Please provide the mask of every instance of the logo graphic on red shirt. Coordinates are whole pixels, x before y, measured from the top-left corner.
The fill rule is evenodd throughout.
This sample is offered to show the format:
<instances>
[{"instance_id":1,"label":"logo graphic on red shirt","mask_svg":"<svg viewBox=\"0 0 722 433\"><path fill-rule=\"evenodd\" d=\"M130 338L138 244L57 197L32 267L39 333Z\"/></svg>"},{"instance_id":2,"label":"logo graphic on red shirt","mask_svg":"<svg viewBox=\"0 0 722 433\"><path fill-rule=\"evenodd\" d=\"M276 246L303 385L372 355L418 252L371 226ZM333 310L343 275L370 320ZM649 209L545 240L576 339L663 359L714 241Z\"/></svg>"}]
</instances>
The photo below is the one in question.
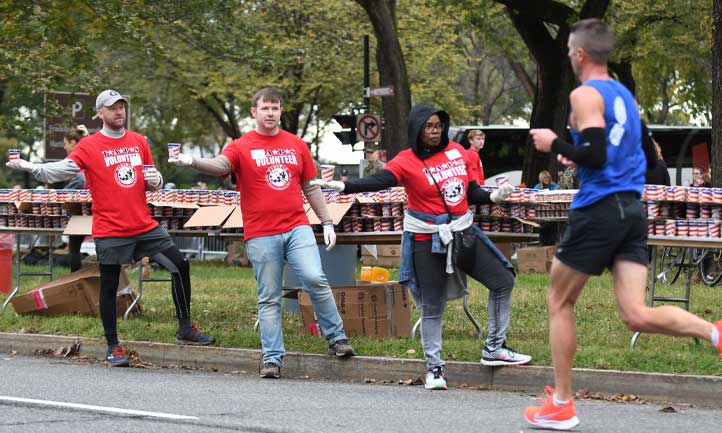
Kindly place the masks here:
<instances>
[{"instance_id":1,"label":"logo graphic on red shirt","mask_svg":"<svg viewBox=\"0 0 722 433\"><path fill-rule=\"evenodd\" d=\"M465 195L465 190L464 183L458 178L452 178L444 182L441 187L445 200L448 204L455 205L462 201Z\"/></svg>"},{"instance_id":2,"label":"logo graphic on red shirt","mask_svg":"<svg viewBox=\"0 0 722 433\"><path fill-rule=\"evenodd\" d=\"M132 165L128 164L121 164L116 167L114 174L115 179L118 184L125 188L129 188L135 185L137 181L137 177L134 169Z\"/></svg>"},{"instance_id":3,"label":"logo graphic on red shirt","mask_svg":"<svg viewBox=\"0 0 722 433\"><path fill-rule=\"evenodd\" d=\"M266 181L268 185L272 188L276 190L283 190L287 189L290 184L291 175L289 169L284 165L273 165L267 169L265 176Z\"/></svg>"}]
</instances>

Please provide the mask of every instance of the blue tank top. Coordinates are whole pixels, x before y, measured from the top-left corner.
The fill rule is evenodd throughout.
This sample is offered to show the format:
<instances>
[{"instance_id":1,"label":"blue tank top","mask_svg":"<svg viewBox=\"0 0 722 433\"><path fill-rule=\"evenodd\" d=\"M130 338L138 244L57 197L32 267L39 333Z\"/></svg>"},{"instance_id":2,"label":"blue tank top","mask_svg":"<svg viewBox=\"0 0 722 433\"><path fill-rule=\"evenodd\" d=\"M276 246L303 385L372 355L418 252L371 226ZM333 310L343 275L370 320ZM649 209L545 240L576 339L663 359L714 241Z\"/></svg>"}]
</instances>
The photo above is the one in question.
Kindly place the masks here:
<instances>
[{"instance_id":1,"label":"blue tank top","mask_svg":"<svg viewBox=\"0 0 722 433\"><path fill-rule=\"evenodd\" d=\"M577 171L580 183L580 190L575 196L571 204L572 209L588 206L615 192L632 191L642 196L645 179L646 161L641 142L641 123L635 99L625 86L614 80L589 80L582 84L594 88L601 94L604 104L604 116L607 141L606 149L607 155L605 165L600 170L577 165ZM580 133L572 129L571 134L575 145L580 145Z\"/></svg>"}]
</instances>

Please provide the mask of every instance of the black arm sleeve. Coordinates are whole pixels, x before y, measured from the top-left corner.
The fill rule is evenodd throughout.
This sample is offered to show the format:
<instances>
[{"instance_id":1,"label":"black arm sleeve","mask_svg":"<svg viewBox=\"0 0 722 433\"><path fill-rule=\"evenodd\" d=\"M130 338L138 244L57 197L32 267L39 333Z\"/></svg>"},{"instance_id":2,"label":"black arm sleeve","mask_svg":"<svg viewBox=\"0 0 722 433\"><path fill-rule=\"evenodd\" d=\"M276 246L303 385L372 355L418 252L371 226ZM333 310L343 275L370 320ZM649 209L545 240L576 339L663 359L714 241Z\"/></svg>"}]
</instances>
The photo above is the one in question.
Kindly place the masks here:
<instances>
[{"instance_id":1,"label":"black arm sleeve","mask_svg":"<svg viewBox=\"0 0 722 433\"><path fill-rule=\"evenodd\" d=\"M644 122L641 122L641 129L642 147L645 154L647 165L647 170L651 170L655 168L657 164L657 155L655 147L653 142L651 133Z\"/></svg>"},{"instance_id":2,"label":"black arm sleeve","mask_svg":"<svg viewBox=\"0 0 722 433\"><path fill-rule=\"evenodd\" d=\"M578 164L593 169L601 169L606 162L606 136L604 128L595 127L584 129L581 133L581 146L575 146L562 140L557 137L552 144L552 151L560 154Z\"/></svg>"},{"instance_id":3,"label":"black arm sleeve","mask_svg":"<svg viewBox=\"0 0 722 433\"><path fill-rule=\"evenodd\" d=\"M382 168L380 171L370 176L360 179L356 179L352 181L344 181L345 187L344 192L353 193L360 192L377 191L398 185L398 181L391 171Z\"/></svg>"},{"instance_id":4,"label":"black arm sleeve","mask_svg":"<svg viewBox=\"0 0 722 433\"><path fill-rule=\"evenodd\" d=\"M484 204L488 204L492 203L490 197L490 193L482 188L481 189L480 185L475 181L470 182L467 192L468 203L478 205Z\"/></svg>"}]
</instances>

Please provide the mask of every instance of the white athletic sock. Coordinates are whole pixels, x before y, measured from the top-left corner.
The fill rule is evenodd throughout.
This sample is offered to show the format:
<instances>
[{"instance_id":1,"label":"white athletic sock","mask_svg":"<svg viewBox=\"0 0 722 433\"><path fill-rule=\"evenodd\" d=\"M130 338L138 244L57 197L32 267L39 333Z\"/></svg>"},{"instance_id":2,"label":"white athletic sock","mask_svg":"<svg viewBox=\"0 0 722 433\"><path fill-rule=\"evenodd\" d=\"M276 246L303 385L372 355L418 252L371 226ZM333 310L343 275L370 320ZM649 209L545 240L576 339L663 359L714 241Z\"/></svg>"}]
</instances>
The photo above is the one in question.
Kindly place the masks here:
<instances>
[{"instance_id":1,"label":"white athletic sock","mask_svg":"<svg viewBox=\"0 0 722 433\"><path fill-rule=\"evenodd\" d=\"M556 396L556 394L554 394L553 397L553 402L555 406L560 407L564 406L565 405L569 402L568 400L564 401L558 400Z\"/></svg>"},{"instance_id":2,"label":"white athletic sock","mask_svg":"<svg viewBox=\"0 0 722 433\"><path fill-rule=\"evenodd\" d=\"M717 346L719 343L719 339L720 337L718 328L715 326L712 331L711 338L711 343L715 346Z\"/></svg>"}]
</instances>

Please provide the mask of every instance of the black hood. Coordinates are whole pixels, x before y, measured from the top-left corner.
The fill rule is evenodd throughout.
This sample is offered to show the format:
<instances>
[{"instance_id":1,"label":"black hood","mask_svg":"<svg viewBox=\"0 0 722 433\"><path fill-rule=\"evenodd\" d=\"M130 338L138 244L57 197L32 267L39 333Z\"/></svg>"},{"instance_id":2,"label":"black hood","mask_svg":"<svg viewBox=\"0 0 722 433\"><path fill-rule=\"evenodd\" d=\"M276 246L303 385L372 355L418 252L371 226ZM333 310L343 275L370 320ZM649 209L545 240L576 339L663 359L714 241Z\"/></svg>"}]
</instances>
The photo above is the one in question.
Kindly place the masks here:
<instances>
[{"instance_id":1,"label":"black hood","mask_svg":"<svg viewBox=\"0 0 722 433\"><path fill-rule=\"evenodd\" d=\"M429 106L421 105L414 105L409 113L408 126L408 142L409 146L420 159L424 159L443 150L448 146L449 142L448 134L450 117L445 111L439 110ZM427 120L434 114L438 115L440 122L444 124L444 128L441 135L441 140L440 145L434 148L424 149L420 148L419 141L419 137L423 127Z\"/></svg>"}]
</instances>

